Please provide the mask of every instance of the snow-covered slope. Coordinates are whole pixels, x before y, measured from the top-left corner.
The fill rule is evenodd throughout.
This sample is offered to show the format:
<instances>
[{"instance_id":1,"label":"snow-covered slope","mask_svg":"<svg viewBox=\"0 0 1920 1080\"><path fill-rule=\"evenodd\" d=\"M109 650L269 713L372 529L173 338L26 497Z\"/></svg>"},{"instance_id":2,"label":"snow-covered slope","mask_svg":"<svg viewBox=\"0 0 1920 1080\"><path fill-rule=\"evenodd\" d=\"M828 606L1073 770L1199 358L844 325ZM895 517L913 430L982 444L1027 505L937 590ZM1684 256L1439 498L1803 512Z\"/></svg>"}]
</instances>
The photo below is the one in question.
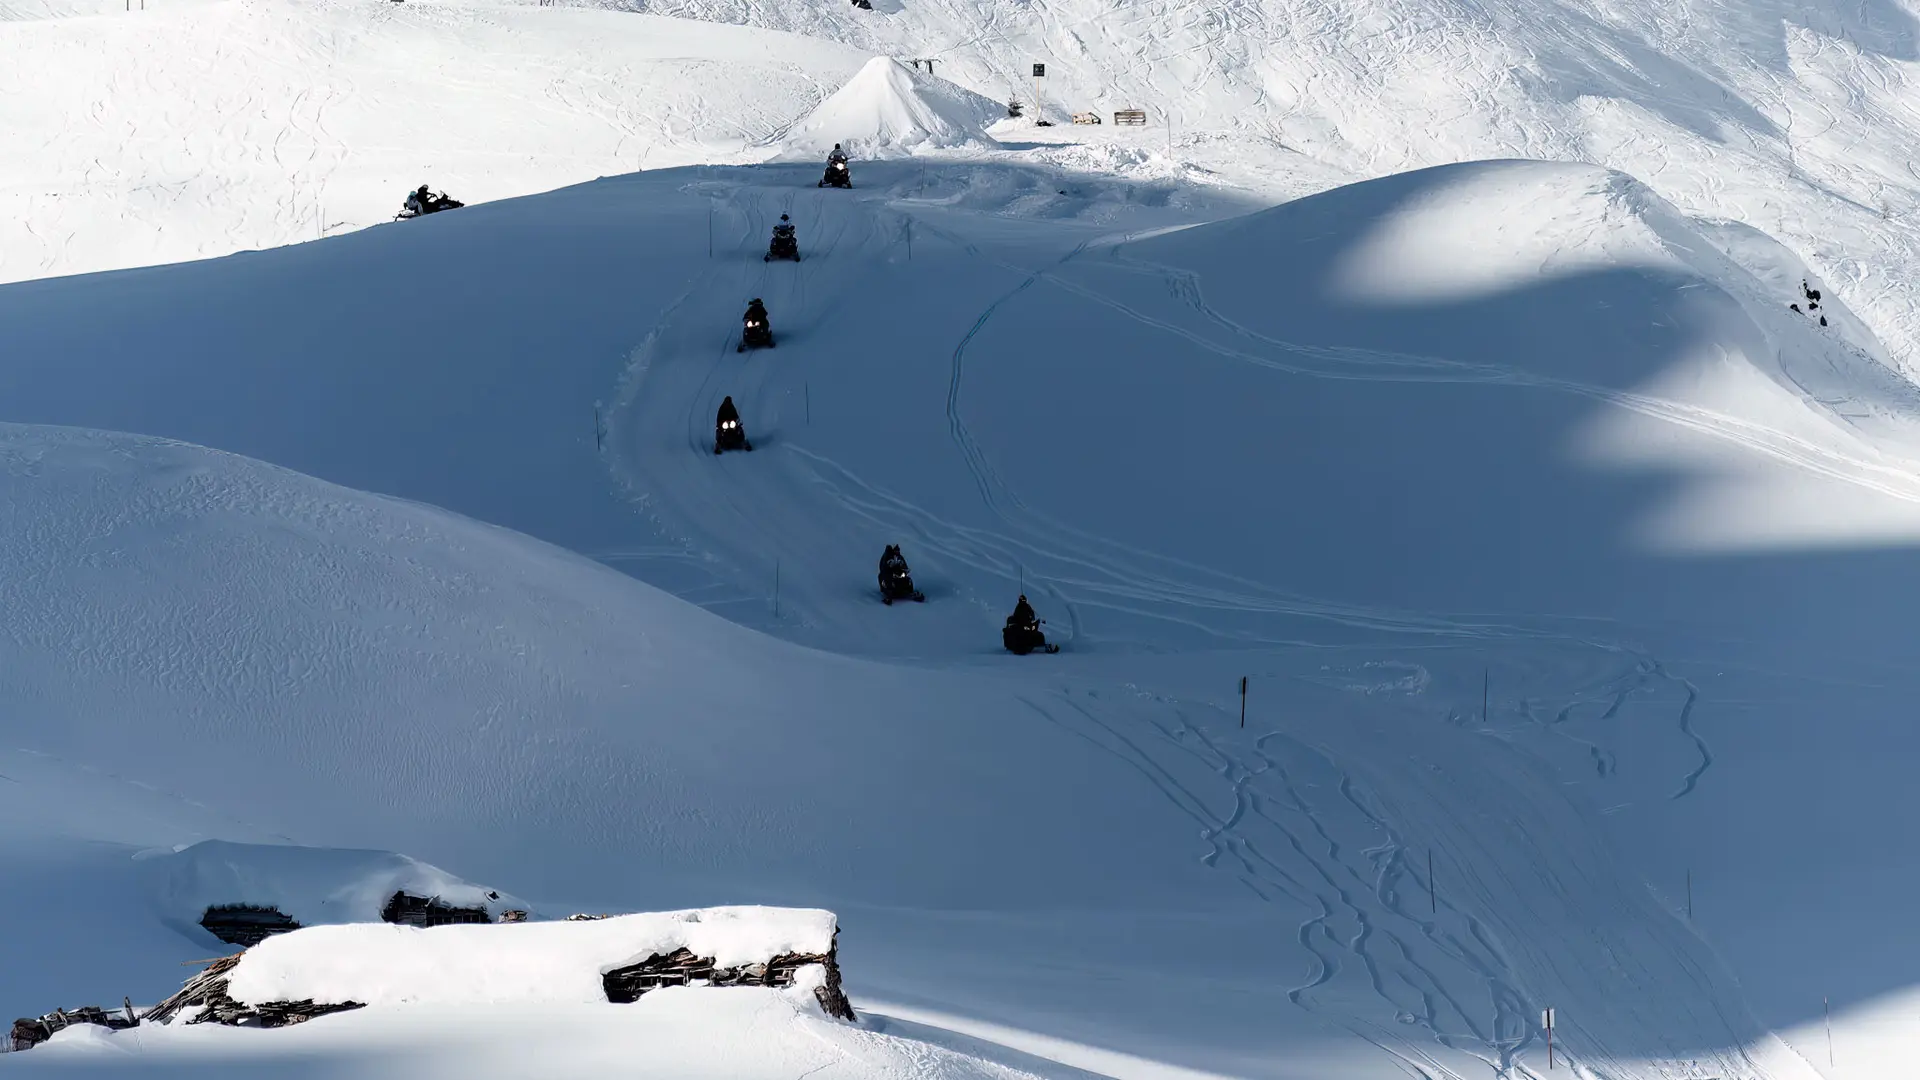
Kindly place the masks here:
<instances>
[{"instance_id":1,"label":"snow-covered slope","mask_svg":"<svg viewBox=\"0 0 1920 1080\"><path fill-rule=\"evenodd\" d=\"M1144 8L1115 0L934 0L858 10L840 0L594 0L601 6L798 31L885 55L936 58L936 72L991 97L1032 96L1031 63L1048 64L1038 89L1055 120L1076 109L1144 108L1149 128L1064 136L1171 155L1253 187L1285 194L1446 162L1504 157L1594 162L1638 176L1689 213L1740 222L1779 237L1849 296L1899 365L1912 364L1920 335L1906 283L1920 276L1920 241L1911 222L1920 187L1906 165L1920 153L1914 94L1920 75L1920 13L1903 0L1805 4L1708 0L1504 0L1494 3L1431 3L1421 0L1261 1L1234 5L1172 4ZM1106 159L1112 168L1133 168L1121 154Z\"/></svg>"},{"instance_id":2,"label":"snow-covered slope","mask_svg":"<svg viewBox=\"0 0 1920 1080\"><path fill-rule=\"evenodd\" d=\"M0 22L0 130L9 149L0 159L0 281L184 260L310 240L391 220L407 192L423 182L470 202L520 195L599 176L694 162L765 157L767 144L857 71L870 54L796 35L589 11L375 0L157 0L126 13L119 2L77 15L67 4L0 8L50 17Z\"/></svg>"},{"instance_id":3,"label":"snow-covered slope","mask_svg":"<svg viewBox=\"0 0 1920 1080\"><path fill-rule=\"evenodd\" d=\"M1920 339L1905 283L1920 275L1920 239L1909 222L1920 188L1905 166L1920 150L1913 103L1918 19L1904 0L1800 4L1706 0L1513 0L1474 4L1387 0L1146 7L1101 0L883 0L870 12L838 0L612 0L602 5L697 21L692 25L553 8L278 0L153 5L145 12L17 0L4 10L37 17L0 26L0 108L15 152L4 166L0 280L128 265L309 238L321 230L384 220L404 189L425 180L485 199L633 168L756 157L874 56L934 59L935 74L995 100L1032 96L1031 63L1049 65L1038 89L1056 121L1073 109L1146 108L1146 129L1016 129L1025 159L1065 168L1230 181L1275 197L1444 162L1513 156L1593 162L1634 175L1686 212L1756 228L1783 241L1846 298L1880 343L1869 351L1904 370ZM794 36L740 36L717 24L745 24Z\"/></svg>"},{"instance_id":4,"label":"snow-covered slope","mask_svg":"<svg viewBox=\"0 0 1920 1080\"><path fill-rule=\"evenodd\" d=\"M205 946L134 919L89 975L61 964L93 922L54 898L125 889L129 853L209 837L395 850L559 911L767 901L835 909L855 1004L1080 1066L1136 1076L1167 1065L1254 1077L1464 1075L1543 1069L1538 1008L1560 1009L1559 1047L1593 1075L1803 1077L1808 1066L1766 1033L1815 1015L1807 970L1850 1005L1899 987L1913 937L1889 922L1867 949L1844 929L1902 904L1904 875L1804 893L1777 887L1781 862L1857 875L1905 816L1899 667L1884 662L1904 614L1898 558L1871 549L1911 534L1898 385L1879 380L1845 296L1824 333L1773 296L1801 267L1767 238L1692 219L1628 178L1591 167L1497 162L1396 176L1207 227L1146 235L1233 209L1187 189L1092 181L1007 164L863 163L853 193L816 190L813 165L655 171L271 253L0 289L0 417L185 438L322 478L144 437L22 427L9 431L5 691L31 753L3 759L40 820L72 761L171 811L123 822L108 814L10 843L37 887L0 896L46 929L3 991L24 1012L52 985L83 998L141 989ZM1068 652L1016 661L995 648L998 619L1024 589ZM884 542L904 543L927 604L875 604L871 562ZM721 395L740 402L756 452L714 458L707 425ZM757 294L770 304L778 349L736 354L738 305ZM803 263L763 264L765 226L783 209L798 220ZM403 308L357 283L437 273L437 301ZM1798 770L1802 716L1819 707L1825 772ZM1789 963L1774 940L1782 923L1809 929ZM61 834L106 844L77 862ZM1822 527L1780 530L1811 505Z\"/></svg>"}]
</instances>

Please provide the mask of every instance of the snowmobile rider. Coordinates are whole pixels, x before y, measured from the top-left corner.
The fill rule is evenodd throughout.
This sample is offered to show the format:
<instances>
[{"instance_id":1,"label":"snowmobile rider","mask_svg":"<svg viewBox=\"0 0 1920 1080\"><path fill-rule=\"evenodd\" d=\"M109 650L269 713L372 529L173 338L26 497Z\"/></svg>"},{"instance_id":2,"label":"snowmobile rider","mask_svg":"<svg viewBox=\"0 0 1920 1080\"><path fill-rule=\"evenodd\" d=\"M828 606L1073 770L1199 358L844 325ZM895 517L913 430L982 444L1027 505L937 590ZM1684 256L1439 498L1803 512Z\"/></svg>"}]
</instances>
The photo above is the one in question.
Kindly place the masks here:
<instances>
[{"instance_id":1,"label":"snowmobile rider","mask_svg":"<svg viewBox=\"0 0 1920 1080\"><path fill-rule=\"evenodd\" d=\"M788 215L783 213L780 218L780 222L773 226L773 237L776 242L782 239L795 239L795 227L790 223Z\"/></svg>"},{"instance_id":2,"label":"snowmobile rider","mask_svg":"<svg viewBox=\"0 0 1920 1080\"><path fill-rule=\"evenodd\" d=\"M1022 629L1036 629L1039 621L1034 610L1023 593L1018 599L1015 609L1006 622L1007 627Z\"/></svg>"},{"instance_id":3,"label":"snowmobile rider","mask_svg":"<svg viewBox=\"0 0 1920 1080\"><path fill-rule=\"evenodd\" d=\"M908 567L898 545L887 545L879 564L879 573L884 578L907 575Z\"/></svg>"},{"instance_id":4,"label":"snowmobile rider","mask_svg":"<svg viewBox=\"0 0 1920 1080\"><path fill-rule=\"evenodd\" d=\"M737 423L739 419L739 414L730 396L726 396L723 400L718 409L716 417L716 429L720 428L730 421Z\"/></svg>"},{"instance_id":5,"label":"snowmobile rider","mask_svg":"<svg viewBox=\"0 0 1920 1080\"><path fill-rule=\"evenodd\" d=\"M840 144L836 143L829 155L827 161L830 166L836 163L845 164L849 159Z\"/></svg>"},{"instance_id":6,"label":"snowmobile rider","mask_svg":"<svg viewBox=\"0 0 1920 1080\"><path fill-rule=\"evenodd\" d=\"M406 207L417 215L431 212L433 197L428 186L423 184L407 198Z\"/></svg>"},{"instance_id":7,"label":"snowmobile rider","mask_svg":"<svg viewBox=\"0 0 1920 1080\"><path fill-rule=\"evenodd\" d=\"M770 326L770 320L762 300L758 298L752 298L749 303L747 310L743 318L743 324L757 322Z\"/></svg>"}]
</instances>

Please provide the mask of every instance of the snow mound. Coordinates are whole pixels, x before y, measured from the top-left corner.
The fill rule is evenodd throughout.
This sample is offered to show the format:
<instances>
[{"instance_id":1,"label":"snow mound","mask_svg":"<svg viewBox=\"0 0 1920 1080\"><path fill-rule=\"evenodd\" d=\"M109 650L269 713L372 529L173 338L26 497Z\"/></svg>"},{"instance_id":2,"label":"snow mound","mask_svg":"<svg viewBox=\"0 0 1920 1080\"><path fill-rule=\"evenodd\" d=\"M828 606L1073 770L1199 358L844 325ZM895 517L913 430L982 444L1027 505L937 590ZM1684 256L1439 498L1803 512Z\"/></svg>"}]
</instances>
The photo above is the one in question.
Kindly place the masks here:
<instances>
[{"instance_id":1,"label":"snow mound","mask_svg":"<svg viewBox=\"0 0 1920 1080\"><path fill-rule=\"evenodd\" d=\"M271 905L305 926L380 921L382 908L396 891L440 899L452 906L485 908L496 919L501 911L526 906L489 888L468 882L428 864L393 852L206 841L149 861L162 918L197 938L197 925L208 907L229 904Z\"/></svg>"},{"instance_id":2,"label":"snow mound","mask_svg":"<svg viewBox=\"0 0 1920 1080\"><path fill-rule=\"evenodd\" d=\"M925 150L996 146L984 129L1002 109L997 103L943 79L911 68L889 57L874 57L838 91L819 105L782 143L789 157L810 159L822 157L838 142L855 160L907 157Z\"/></svg>"},{"instance_id":3,"label":"snow mound","mask_svg":"<svg viewBox=\"0 0 1920 1080\"><path fill-rule=\"evenodd\" d=\"M235 1001L248 1004L290 1000L353 1001L368 1005L589 1004L606 1002L602 973L684 948L725 968L765 962L786 954L825 954L833 948L836 919L829 911L764 907L723 907L619 916L595 921L443 926L425 930L379 923L314 927L272 937L247 952L231 974L228 991Z\"/></svg>"}]
</instances>

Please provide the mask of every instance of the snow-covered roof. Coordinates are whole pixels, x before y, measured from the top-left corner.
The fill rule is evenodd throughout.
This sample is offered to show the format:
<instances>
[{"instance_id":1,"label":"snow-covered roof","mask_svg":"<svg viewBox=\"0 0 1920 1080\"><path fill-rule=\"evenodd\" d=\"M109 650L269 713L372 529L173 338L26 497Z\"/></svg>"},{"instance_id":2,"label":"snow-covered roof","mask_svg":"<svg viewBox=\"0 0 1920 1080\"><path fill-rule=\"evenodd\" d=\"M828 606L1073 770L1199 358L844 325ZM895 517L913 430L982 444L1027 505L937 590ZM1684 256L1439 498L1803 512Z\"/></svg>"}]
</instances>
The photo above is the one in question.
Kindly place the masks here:
<instances>
[{"instance_id":1,"label":"snow-covered roof","mask_svg":"<svg viewBox=\"0 0 1920 1080\"><path fill-rule=\"evenodd\" d=\"M602 920L415 928L378 923L317 926L273 937L248 951L229 976L228 995L241 1004L306 1000L384 1005L606 1002L602 973L684 948L723 967L739 967L791 954L825 954L833 948L835 914L824 910L742 906L624 915Z\"/></svg>"}]
</instances>

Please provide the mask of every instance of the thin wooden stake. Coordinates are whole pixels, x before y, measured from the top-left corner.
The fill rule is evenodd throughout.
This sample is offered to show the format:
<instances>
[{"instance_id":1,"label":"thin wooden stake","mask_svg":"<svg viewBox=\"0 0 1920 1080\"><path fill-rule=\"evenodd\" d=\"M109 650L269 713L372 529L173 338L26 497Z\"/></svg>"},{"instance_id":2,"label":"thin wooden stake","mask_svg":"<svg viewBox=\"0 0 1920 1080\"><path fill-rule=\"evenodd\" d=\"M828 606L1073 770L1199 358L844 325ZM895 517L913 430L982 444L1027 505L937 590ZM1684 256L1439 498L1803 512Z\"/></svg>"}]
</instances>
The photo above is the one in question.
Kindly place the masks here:
<instances>
[{"instance_id":1,"label":"thin wooden stake","mask_svg":"<svg viewBox=\"0 0 1920 1080\"><path fill-rule=\"evenodd\" d=\"M1248 676L1243 676L1240 681L1241 712L1240 721L1240 728L1245 729L1248 686Z\"/></svg>"},{"instance_id":2,"label":"thin wooden stake","mask_svg":"<svg viewBox=\"0 0 1920 1080\"><path fill-rule=\"evenodd\" d=\"M604 437L600 410L597 403L594 408L594 426L596 441L596 450L601 451L604 449L603 442Z\"/></svg>"}]
</instances>

